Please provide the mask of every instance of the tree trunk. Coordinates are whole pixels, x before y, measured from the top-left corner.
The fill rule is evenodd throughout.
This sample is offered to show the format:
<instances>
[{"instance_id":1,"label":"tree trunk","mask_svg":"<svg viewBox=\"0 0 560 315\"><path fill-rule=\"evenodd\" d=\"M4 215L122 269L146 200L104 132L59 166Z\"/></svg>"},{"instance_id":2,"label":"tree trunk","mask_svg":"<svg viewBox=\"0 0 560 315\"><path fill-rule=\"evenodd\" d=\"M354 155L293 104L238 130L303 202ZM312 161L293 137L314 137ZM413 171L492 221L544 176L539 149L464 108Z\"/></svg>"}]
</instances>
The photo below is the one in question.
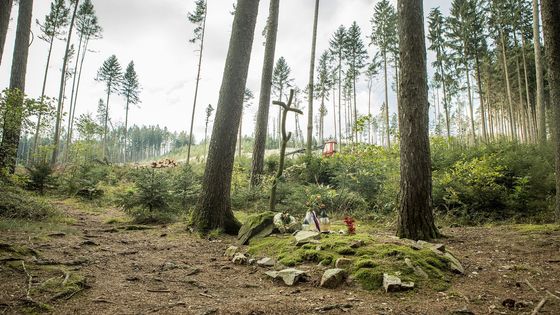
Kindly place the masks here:
<instances>
[{"instance_id":1,"label":"tree trunk","mask_svg":"<svg viewBox=\"0 0 560 315\"><path fill-rule=\"evenodd\" d=\"M202 232L207 232L211 230L220 228L227 234L236 234L240 228L240 224L235 218L231 209L230 191L236 143L236 132L239 126L250 59L259 2L258 0L238 0L237 7L234 19L226 62L217 107L216 114L202 186L202 192L198 204L193 213L193 223Z\"/></svg>"},{"instance_id":2,"label":"tree trunk","mask_svg":"<svg viewBox=\"0 0 560 315\"><path fill-rule=\"evenodd\" d=\"M523 87L521 73L521 65L519 59L519 53L517 53L515 57L516 67L516 73L518 84L519 109L519 114L521 119L519 120L522 126L521 131L522 138L524 139L525 143L529 143L529 134L528 130L529 126L529 119L524 102L523 91ZM513 32L514 43L516 50L519 49L519 45L516 33L514 29Z\"/></svg>"},{"instance_id":3,"label":"tree trunk","mask_svg":"<svg viewBox=\"0 0 560 315\"><path fill-rule=\"evenodd\" d=\"M279 12L279 4L280 0L271 0L270 2L268 23L266 36L265 53L261 78L261 83L258 109L255 127L255 137L252 156L251 179L251 186L254 187L259 183L263 172L266 143L270 104L272 83L272 77L274 65L276 42Z\"/></svg>"},{"instance_id":4,"label":"tree trunk","mask_svg":"<svg viewBox=\"0 0 560 315\"><path fill-rule=\"evenodd\" d=\"M357 122L358 118L357 113L357 107L356 88L356 74L354 74L353 77L353 122L352 126L353 132L353 137L356 143L358 143L359 142L358 137Z\"/></svg>"},{"instance_id":5,"label":"tree trunk","mask_svg":"<svg viewBox=\"0 0 560 315\"><path fill-rule=\"evenodd\" d=\"M242 154L242 133L243 115L243 110L242 108L241 115L239 124L238 137L238 157L241 158Z\"/></svg>"},{"instance_id":6,"label":"tree trunk","mask_svg":"<svg viewBox=\"0 0 560 315\"><path fill-rule=\"evenodd\" d=\"M206 10L204 17L201 36L199 56L198 65L197 76L196 81L194 98L190 126L189 139L187 153L187 158L186 163L189 164L190 162L190 158L191 148L193 140L193 130L196 108L197 100L200 78L201 68L203 52L204 44L205 30L207 14ZM207 11L207 5L206 8Z\"/></svg>"},{"instance_id":7,"label":"tree trunk","mask_svg":"<svg viewBox=\"0 0 560 315\"><path fill-rule=\"evenodd\" d=\"M66 80L66 71L69 55L70 46L74 23L79 4L79 0L76 0L74 9L68 32L68 35L65 52L62 68L60 85L58 101L56 121L54 138L53 151L50 164L53 166L56 164L59 152L59 147L61 127L62 114L62 106L64 95L64 91Z\"/></svg>"},{"instance_id":8,"label":"tree trunk","mask_svg":"<svg viewBox=\"0 0 560 315\"><path fill-rule=\"evenodd\" d=\"M68 155L70 146L72 141L72 134L71 130L72 124L72 118L74 115L75 92L77 79L77 75L79 59L81 53L83 38L83 34L80 34L78 49L76 56L75 66L73 71L71 96L70 98L70 102L68 118L67 136L66 151L66 156Z\"/></svg>"},{"instance_id":9,"label":"tree trunk","mask_svg":"<svg viewBox=\"0 0 560 315\"><path fill-rule=\"evenodd\" d=\"M386 108L385 114L386 134L386 144L388 148L389 148L391 144L390 143L389 112L388 99L388 83L387 62L387 58L385 50L383 53L384 63L384 70L385 90L385 110Z\"/></svg>"},{"instance_id":10,"label":"tree trunk","mask_svg":"<svg viewBox=\"0 0 560 315\"><path fill-rule=\"evenodd\" d=\"M112 82L110 79L107 85L107 92L105 112L104 121L103 143L102 154L103 159L107 158L108 149L107 142L108 124L109 108L110 96L111 94Z\"/></svg>"},{"instance_id":11,"label":"tree trunk","mask_svg":"<svg viewBox=\"0 0 560 315\"><path fill-rule=\"evenodd\" d=\"M12 93L19 89L20 94L10 99L5 112L2 141L0 144L0 170L6 169L12 175L15 171L16 162L22 123L23 118L21 113L24 100L25 86L31 27L33 4L33 0L20 0L14 50L13 55L10 82L10 89Z\"/></svg>"},{"instance_id":12,"label":"tree trunk","mask_svg":"<svg viewBox=\"0 0 560 315\"><path fill-rule=\"evenodd\" d=\"M13 0L0 0L0 65L1 65L3 53L4 48L8 30L10 18L13 2Z\"/></svg>"},{"instance_id":13,"label":"tree trunk","mask_svg":"<svg viewBox=\"0 0 560 315\"><path fill-rule=\"evenodd\" d=\"M477 139L476 138L476 133L474 121L474 112L472 100L472 94L470 72L468 66L468 64L465 64L466 71L467 85L467 92L469 107L471 134L472 138L473 144L476 144Z\"/></svg>"},{"instance_id":14,"label":"tree trunk","mask_svg":"<svg viewBox=\"0 0 560 315\"><path fill-rule=\"evenodd\" d=\"M502 56L502 60L504 68L504 76L505 76L509 108L508 109L509 121L509 125L511 133L511 139L515 141L517 138L516 131L517 133L516 123L514 117L514 113L512 96L511 87L509 76L508 63L506 56L506 51L505 40L504 35L502 31L500 31L501 44L502 52L501 51Z\"/></svg>"},{"instance_id":15,"label":"tree trunk","mask_svg":"<svg viewBox=\"0 0 560 315\"><path fill-rule=\"evenodd\" d=\"M332 93L333 109L333 117L334 135L334 140L337 140L337 125L336 114L336 110L335 91L336 93L334 84L332 85L332 89L333 95Z\"/></svg>"},{"instance_id":16,"label":"tree trunk","mask_svg":"<svg viewBox=\"0 0 560 315\"><path fill-rule=\"evenodd\" d=\"M539 5L538 0L532 0L533 8L533 27L534 49L535 60L536 78L536 101L537 123L538 142L542 144L546 143L547 138L546 127L546 112L544 98L544 81L543 66L539 27L540 23Z\"/></svg>"},{"instance_id":17,"label":"tree trunk","mask_svg":"<svg viewBox=\"0 0 560 315\"><path fill-rule=\"evenodd\" d=\"M371 145L372 143L372 124L371 119L372 121L371 108L371 94L372 90L373 80L371 77L368 83L368 118L369 116L368 125L368 144Z\"/></svg>"},{"instance_id":18,"label":"tree trunk","mask_svg":"<svg viewBox=\"0 0 560 315\"><path fill-rule=\"evenodd\" d=\"M340 50L338 56L339 56L338 71L338 130L338 146L339 152L342 152L342 89L341 85L342 77L342 68L341 70L342 64L342 53Z\"/></svg>"},{"instance_id":19,"label":"tree trunk","mask_svg":"<svg viewBox=\"0 0 560 315\"><path fill-rule=\"evenodd\" d=\"M560 3L556 0L542 0L542 7L544 34L547 60L548 62L548 69L551 105L554 115L553 119L554 123L554 129L553 127L556 158L556 205L555 210L556 218L556 222L560 222Z\"/></svg>"},{"instance_id":20,"label":"tree trunk","mask_svg":"<svg viewBox=\"0 0 560 315\"><path fill-rule=\"evenodd\" d=\"M439 235L433 219L431 194L432 190L432 182L429 138L428 89L425 40L424 32L423 5L423 0L398 0L399 41L401 66L399 97L399 108L401 172L399 212L397 235L402 238L429 240L435 238Z\"/></svg>"},{"instance_id":21,"label":"tree trunk","mask_svg":"<svg viewBox=\"0 0 560 315\"><path fill-rule=\"evenodd\" d=\"M445 113L446 125L447 137L448 147L451 143L451 139L450 120L449 109L447 92L447 88L445 80L446 77L443 66L440 62L440 73L442 78L443 98L443 104Z\"/></svg>"},{"instance_id":22,"label":"tree trunk","mask_svg":"<svg viewBox=\"0 0 560 315\"><path fill-rule=\"evenodd\" d=\"M41 99L40 97L41 104L44 100L45 93L47 81L50 62L52 51L54 40L55 39L54 35L55 31L53 31L53 34L50 39L49 48L47 58L44 75L41 93ZM42 118L42 114L40 112L37 120L37 124L34 137L33 148L33 154L36 152L38 140L39 140L40 127Z\"/></svg>"},{"instance_id":23,"label":"tree trunk","mask_svg":"<svg viewBox=\"0 0 560 315\"><path fill-rule=\"evenodd\" d=\"M488 140L487 124L485 107L484 106L484 100L481 75L481 70L479 57L477 52L475 56L477 82L479 99L480 104L481 118L482 134L482 138L483 142L487 142Z\"/></svg>"},{"instance_id":24,"label":"tree trunk","mask_svg":"<svg viewBox=\"0 0 560 315\"><path fill-rule=\"evenodd\" d=\"M127 146L128 126L128 120L129 108L130 102L128 97L127 96L126 107L125 119L124 134L124 152L123 163L127 164Z\"/></svg>"},{"instance_id":25,"label":"tree trunk","mask_svg":"<svg viewBox=\"0 0 560 315\"><path fill-rule=\"evenodd\" d=\"M72 138L73 129L77 104L78 98L82 72L85 56L87 52L89 40L87 37L84 45L84 49L80 63L80 67L79 67L77 83L75 93L72 114L70 118L71 122L70 127L70 138Z\"/></svg>"},{"instance_id":26,"label":"tree trunk","mask_svg":"<svg viewBox=\"0 0 560 315\"><path fill-rule=\"evenodd\" d=\"M306 153L309 158L312 154L313 130L313 108L314 86L315 55L316 53L317 31L319 10L319 6L320 0L315 0L315 7L313 29L312 44L310 61L309 80L308 91L309 89L308 106L308 113L307 136L307 140Z\"/></svg>"},{"instance_id":27,"label":"tree trunk","mask_svg":"<svg viewBox=\"0 0 560 315\"><path fill-rule=\"evenodd\" d=\"M527 107L526 107L528 118L528 131L530 138L532 142L537 142L537 138L536 133L537 133L536 126L536 116L534 113L533 107L531 103L531 100L529 88L529 84L527 59L525 49L526 45L526 41L525 36L521 32L522 47L521 49L522 55L524 78L525 93L526 99L526 103Z\"/></svg>"}]
</instances>

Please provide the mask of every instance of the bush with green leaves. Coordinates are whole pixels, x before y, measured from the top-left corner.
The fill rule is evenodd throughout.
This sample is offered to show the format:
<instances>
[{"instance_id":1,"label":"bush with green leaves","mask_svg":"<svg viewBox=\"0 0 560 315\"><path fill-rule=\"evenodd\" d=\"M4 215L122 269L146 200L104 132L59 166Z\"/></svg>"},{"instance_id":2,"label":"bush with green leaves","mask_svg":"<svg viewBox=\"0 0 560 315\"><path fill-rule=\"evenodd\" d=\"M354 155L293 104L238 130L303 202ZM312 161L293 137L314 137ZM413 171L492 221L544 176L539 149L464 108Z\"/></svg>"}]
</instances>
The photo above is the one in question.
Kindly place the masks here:
<instances>
[{"instance_id":1,"label":"bush with green leaves","mask_svg":"<svg viewBox=\"0 0 560 315\"><path fill-rule=\"evenodd\" d=\"M438 148L434 149L433 196L434 207L442 213L464 218L469 221L476 222L488 220L519 219L538 216L551 212L555 191L553 152L551 146L524 145L505 143L458 149L450 149L448 153Z\"/></svg>"},{"instance_id":2,"label":"bush with green leaves","mask_svg":"<svg viewBox=\"0 0 560 315\"><path fill-rule=\"evenodd\" d=\"M231 204L233 209L251 212L261 212L269 209L269 201L273 176L266 174L262 177L260 184L255 187L251 187L250 180L249 166L244 166L236 163L234 166L234 170L232 176L231 199Z\"/></svg>"},{"instance_id":3,"label":"bush with green leaves","mask_svg":"<svg viewBox=\"0 0 560 315\"><path fill-rule=\"evenodd\" d=\"M195 206L196 202L201 189L201 184L199 176L195 173L193 169L189 164L184 164L186 165L180 167L173 176L171 185L173 190L173 194L172 195L175 200L177 207L184 209L189 209Z\"/></svg>"},{"instance_id":4,"label":"bush with green leaves","mask_svg":"<svg viewBox=\"0 0 560 315\"><path fill-rule=\"evenodd\" d=\"M77 164L72 164L65 168L59 177L60 180L59 187L62 193L72 196L77 196L92 200L102 196L104 192L100 187L100 183L105 180L106 180L111 170L111 166L94 161L90 161Z\"/></svg>"},{"instance_id":5,"label":"bush with green leaves","mask_svg":"<svg viewBox=\"0 0 560 315\"><path fill-rule=\"evenodd\" d=\"M134 187L126 191L119 197L121 206L123 206L124 210L133 217L136 222L141 223L163 223L172 221L176 218L177 212L172 206L172 186L170 178L169 170L164 169L142 168L137 171L134 183Z\"/></svg>"},{"instance_id":6,"label":"bush with green leaves","mask_svg":"<svg viewBox=\"0 0 560 315\"><path fill-rule=\"evenodd\" d=\"M26 168L27 169L29 178L27 184L27 188L31 190L37 191L41 194L44 194L44 190L52 186L54 182L53 174L53 170L49 163L45 161L41 161L37 162Z\"/></svg>"},{"instance_id":7,"label":"bush with green leaves","mask_svg":"<svg viewBox=\"0 0 560 315\"><path fill-rule=\"evenodd\" d=\"M340 216L349 215L364 214L368 208L366 201L357 193L344 189L336 190L329 186L325 185L310 185L292 184L285 183L279 186L278 195L278 209L282 210L286 210L295 215L304 215L309 206L310 200L315 200L318 195L321 201L325 206L325 210L332 215Z\"/></svg>"}]
</instances>

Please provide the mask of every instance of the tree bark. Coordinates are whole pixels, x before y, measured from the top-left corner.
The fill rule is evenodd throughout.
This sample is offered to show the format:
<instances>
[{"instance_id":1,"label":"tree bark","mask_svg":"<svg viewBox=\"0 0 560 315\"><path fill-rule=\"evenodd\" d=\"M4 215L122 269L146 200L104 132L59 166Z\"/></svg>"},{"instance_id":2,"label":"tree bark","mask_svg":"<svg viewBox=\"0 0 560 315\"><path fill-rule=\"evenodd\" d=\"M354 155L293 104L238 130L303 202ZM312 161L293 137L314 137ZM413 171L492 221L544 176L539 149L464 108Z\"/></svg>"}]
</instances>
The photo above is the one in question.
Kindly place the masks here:
<instances>
[{"instance_id":1,"label":"tree bark","mask_svg":"<svg viewBox=\"0 0 560 315\"><path fill-rule=\"evenodd\" d=\"M487 121L486 112L484 104L484 99L481 75L480 59L479 58L478 53L476 53L475 60L476 68L477 84L478 90L479 100L481 115L482 137L484 143L485 141L485 144L488 140Z\"/></svg>"},{"instance_id":2,"label":"tree bark","mask_svg":"<svg viewBox=\"0 0 560 315\"><path fill-rule=\"evenodd\" d=\"M31 27L33 4L33 0L20 0L14 50L13 54L10 81L10 89L13 93L17 90L22 93L9 100L12 104L8 105L4 117L3 136L0 145L0 170L6 169L12 175L15 171L16 161L22 123L23 118L21 114L24 100L25 86Z\"/></svg>"},{"instance_id":3,"label":"tree bark","mask_svg":"<svg viewBox=\"0 0 560 315\"><path fill-rule=\"evenodd\" d=\"M307 140L306 153L309 158L312 154L313 130L313 110L314 88L314 80L315 60L316 50L317 34L318 20L319 10L319 6L320 0L315 0L315 7L313 29L312 44L310 61L309 80L308 91L309 89L308 104L308 113L307 136Z\"/></svg>"},{"instance_id":4,"label":"tree bark","mask_svg":"<svg viewBox=\"0 0 560 315\"><path fill-rule=\"evenodd\" d=\"M207 5L204 17L200 45L200 46L197 75L196 81L195 90L191 120L190 126L189 139L187 153L187 158L186 163L189 164L190 162L190 158L191 148L193 140L193 129L195 116L199 85L200 79L202 60L204 44L205 31L207 14Z\"/></svg>"},{"instance_id":5,"label":"tree bark","mask_svg":"<svg viewBox=\"0 0 560 315\"><path fill-rule=\"evenodd\" d=\"M50 62L52 51L56 30L55 30L52 35L50 39L49 48L47 58L44 75L43 81L40 101L43 102L44 100L45 93L47 81ZM34 137L33 148L33 155L36 151L39 138L40 128L42 118L42 114L40 112L37 120L37 124Z\"/></svg>"},{"instance_id":6,"label":"tree bark","mask_svg":"<svg viewBox=\"0 0 560 315\"><path fill-rule=\"evenodd\" d=\"M2 61L3 52L7 35L12 7L13 4L13 0L0 0L0 66Z\"/></svg>"},{"instance_id":7,"label":"tree bark","mask_svg":"<svg viewBox=\"0 0 560 315\"><path fill-rule=\"evenodd\" d=\"M268 24L267 29L264 60L261 79L261 83L255 130L255 142L253 147L251 175L251 186L253 187L260 183L260 180L263 173L267 133L272 85L272 77L274 65L276 42L279 13L279 4L280 0L270 0Z\"/></svg>"},{"instance_id":8,"label":"tree bark","mask_svg":"<svg viewBox=\"0 0 560 315\"><path fill-rule=\"evenodd\" d=\"M548 63L548 70L551 106L553 110L553 114L554 128L553 127L556 158L556 205L555 209L556 221L560 223L560 3L556 0L542 0L542 8L544 35L546 51L546 55Z\"/></svg>"},{"instance_id":9,"label":"tree bark","mask_svg":"<svg viewBox=\"0 0 560 315\"><path fill-rule=\"evenodd\" d=\"M503 31L500 31L501 47L502 60L504 68L504 75L506 82L506 89L508 100L508 104L509 106L508 111L509 121L509 125L511 133L511 139L515 141L517 138L517 131L516 124L514 116L513 102L512 97L511 86L509 76L508 62L506 56L506 51L505 40L504 36Z\"/></svg>"},{"instance_id":10,"label":"tree bark","mask_svg":"<svg viewBox=\"0 0 560 315\"><path fill-rule=\"evenodd\" d=\"M84 51L83 51L79 69L74 99L72 114L70 118L71 122L70 129L70 138L72 138L73 129L75 118L76 109L78 100L79 91L83 66L86 54L88 50L89 36L89 34L85 41L84 46Z\"/></svg>"},{"instance_id":11,"label":"tree bark","mask_svg":"<svg viewBox=\"0 0 560 315\"><path fill-rule=\"evenodd\" d=\"M112 86L112 80L110 79L107 85L107 92L105 108L104 125L103 140L102 144L103 146L102 151L102 155L103 159L107 158L108 148L107 142L108 124L109 108L110 98Z\"/></svg>"},{"instance_id":12,"label":"tree bark","mask_svg":"<svg viewBox=\"0 0 560 315\"><path fill-rule=\"evenodd\" d=\"M467 63L465 63L466 74L467 84L467 92L469 108L470 124L471 133L473 144L476 144L477 139L476 137L476 133L474 119L474 112L472 100L472 93L471 84L470 71L469 67Z\"/></svg>"},{"instance_id":13,"label":"tree bark","mask_svg":"<svg viewBox=\"0 0 560 315\"><path fill-rule=\"evenodd\" d=\"M438 237L438 232L433 219L431 194L432 190L432 183L429 138L429 115L427 69L422 0L398 0L399 41L401 66L399 97L399 108L401 172L399 212L397 231L399 237L417 240L428 240Z\"/></svg>"},{"instance_id":14,"label":"tree bark","mask_svg":"<svg viewBox=\"0 0 560 315\"><path fill-rule=\"evenodd\" d=\"M78 65L80 60L80 56L82 52L83 34L80 34L79 40L78 49L76 56L75 66L73 70L72 83L72 87L70 99L70 103L68 116L67 139L65 155L65 160L67 159L69 152L70 147L72 140L72 118L74 115L75 92L76 88L77 77ZM85 54L85 50L83 53Z\"/></svg>"},{"instance_id":15,"label":"tree bark","mask_svg":"<svg viewBox=\"0 0 560 315\"><path fill-rule=\"evenodd\" d=\"M127 97L125 114L125 118L124 135L124 150L123 163L127 164L127 147L128 127L128 121L129 109L130 101L128 97Z\"/></svg>"},{"instance_id":16,"label":"tree bark","mask_svg":"<svg viewBox=\"0 0 560 315\"><path fill-rule=\"evenodd\" d=\"M64 97L64 91L66 80L66 72L69 55L70 46L72 33L77 12L79 4L79 0L76 0L74 5L75 5L73 12L72 18L70 24L63 63L62 68L60 86L58 99L57 114L56 119L53 149L51 160L50 162L51 166L55 165L57 161L59 150L60 134L62 115L62 105Z\"/></svg>"},{"instance_id":17,"label":"tree bark","mask_svg":"<svg viewBox=\"0 0 560 315\"><path fill-rule=\"evenodd\" d=\"M544 98L544 81L543 66L539 26L540 22L539 5L538 0L532 0L533 8L533 27L534 49L535 60L536 80L536 101L538 140L540 144L546 143L547 138L546 127L546 112Z\"/></svg>"},{"instance_id":18,"label":"tree bark","mask_svg":"<svg viewBox=\"0 0 560 315\"><path fill-rule=\"evenodd\" d=\"M527 62L526 51L525 53L526 41L525 36L521 32L522 49L521 47L523 65L524 78L524 82L526 102L527 107L526 107L528 118L528 130L530 141L535 142L537 141L536 132L537 134L536 127L536 117L534 114L533 107L531 101L529 87L529 81L527 68L528 68Z\"/></svg>"},{"instance_id":19,"label":"tree bark","mask_svg":"<svg viewBox=\"0 0 560 315\"><path fill-rule=\"evenodd\" d=\"M259 4L259 0L238 0L222 82L216 114L202 186L202 192L198 203L193 213L193 224L202 232L207 232L214 229L220 229L229 234L236 234L240 228L240 224L235 218L231 209L230 191L236 143L236 136L240 120L255 28Z\"/></svg>"},{"instance_id":20,"label":"tree bark","mask_svg":"<svg viewBox=\"0 0 560 315\"><path fill-rule=\"evenodd\" d=\"M383 52L384 66L384 72L385 94L385 105L386 113L385 111L386 137L386 144L389 149L391 145L390 142L389 114L388 95L388 83L387 62L387 58L386 51Z\"/></svg>"}]
</instances>

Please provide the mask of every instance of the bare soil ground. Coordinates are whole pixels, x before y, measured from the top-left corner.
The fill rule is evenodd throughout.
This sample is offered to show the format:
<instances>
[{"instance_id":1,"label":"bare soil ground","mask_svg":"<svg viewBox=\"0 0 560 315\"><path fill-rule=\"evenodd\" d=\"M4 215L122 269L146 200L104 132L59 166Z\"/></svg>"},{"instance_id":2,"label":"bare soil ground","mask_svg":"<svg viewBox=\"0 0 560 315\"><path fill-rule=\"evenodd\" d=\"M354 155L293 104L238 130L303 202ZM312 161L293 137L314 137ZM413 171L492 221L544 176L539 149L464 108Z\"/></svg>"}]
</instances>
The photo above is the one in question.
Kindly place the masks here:
<instances>
[{"instance_id":1,"label":"bare soil ground","mask_svg":"<svg viewBox=\"0 0 560 315\"><path fill-rule=\"evenodd\" d=\"M126 223L108 224L107 219L124 215L115 209L91 212L80 210L61 202L60 207L69 218L67 226L57 228L66 232L58 235L49 230L2 229L0 243L25 246L39 251L39 263L61 266L61 270L67 270L85 277L87 286L69 295L62 295L53 299L52 294L37 294L32 297L53 306L50 311L29 308L25 302L27 292L42 285L49 277L64 278L65 274L50 273L31 267L38 262L26 257L27 271L16 266L22 261L0 261L0 314L19 314L29 312L48 312L58 314L319 314L531 314L545 296L547 301L537 314L560 314L560 300L553 296L560 296L560 229L524 231L515 226L452 228L442 230L449 237L440 241L460 259L466 270L466 275L453 278L451 288L444 292L435 292L427 288L420 288L408 293L387 294L381 291L367 292L351 282L336 290L317 287L321 272L313 266L303 266L312 276L312 281L289 287L274 282L264 275L265 269L253 266L236 266L223 256L224 250L236 240L226 236L213 240L203 239L179 226L160 226L144 230L126 230ZM465 308L473 313L458 312Z\"/></svg>"}]
</instances>

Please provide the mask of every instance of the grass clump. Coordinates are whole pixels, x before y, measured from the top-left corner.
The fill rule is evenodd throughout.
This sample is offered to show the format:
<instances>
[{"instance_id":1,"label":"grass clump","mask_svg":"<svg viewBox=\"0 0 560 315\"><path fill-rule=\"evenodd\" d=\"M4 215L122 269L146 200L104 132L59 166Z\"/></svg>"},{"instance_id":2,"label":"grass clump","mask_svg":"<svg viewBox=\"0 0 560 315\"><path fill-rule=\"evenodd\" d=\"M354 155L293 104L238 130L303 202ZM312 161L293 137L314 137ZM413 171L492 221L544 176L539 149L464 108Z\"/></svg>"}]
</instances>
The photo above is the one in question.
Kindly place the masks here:
<instances>
[{"instance_id":1,"label":"grass clump","mask_svg":"<svg viewBox=\"0 0 560 315\"><path fill-rule=\"evenodd\" d=\"M9 219L21 219L38 221L43 220L54 215L55 211L49 203L43 199L23 190L18 187L0 184L0 218Z\"/></svg>"},{"instance_id":2,"label":"grass clump","mask_svg":"<svg viewBox=\"0 0 560 315\"><path fill-rule=\"evenodd\" d=\"M556 232L560 231L560 225L556 224L546 224L542 225L526 224L520 224L522 225L518 225L514 226L515 229L522 233L530 234L537 233L549 233Z\"/></svg>"}]
</instances>

